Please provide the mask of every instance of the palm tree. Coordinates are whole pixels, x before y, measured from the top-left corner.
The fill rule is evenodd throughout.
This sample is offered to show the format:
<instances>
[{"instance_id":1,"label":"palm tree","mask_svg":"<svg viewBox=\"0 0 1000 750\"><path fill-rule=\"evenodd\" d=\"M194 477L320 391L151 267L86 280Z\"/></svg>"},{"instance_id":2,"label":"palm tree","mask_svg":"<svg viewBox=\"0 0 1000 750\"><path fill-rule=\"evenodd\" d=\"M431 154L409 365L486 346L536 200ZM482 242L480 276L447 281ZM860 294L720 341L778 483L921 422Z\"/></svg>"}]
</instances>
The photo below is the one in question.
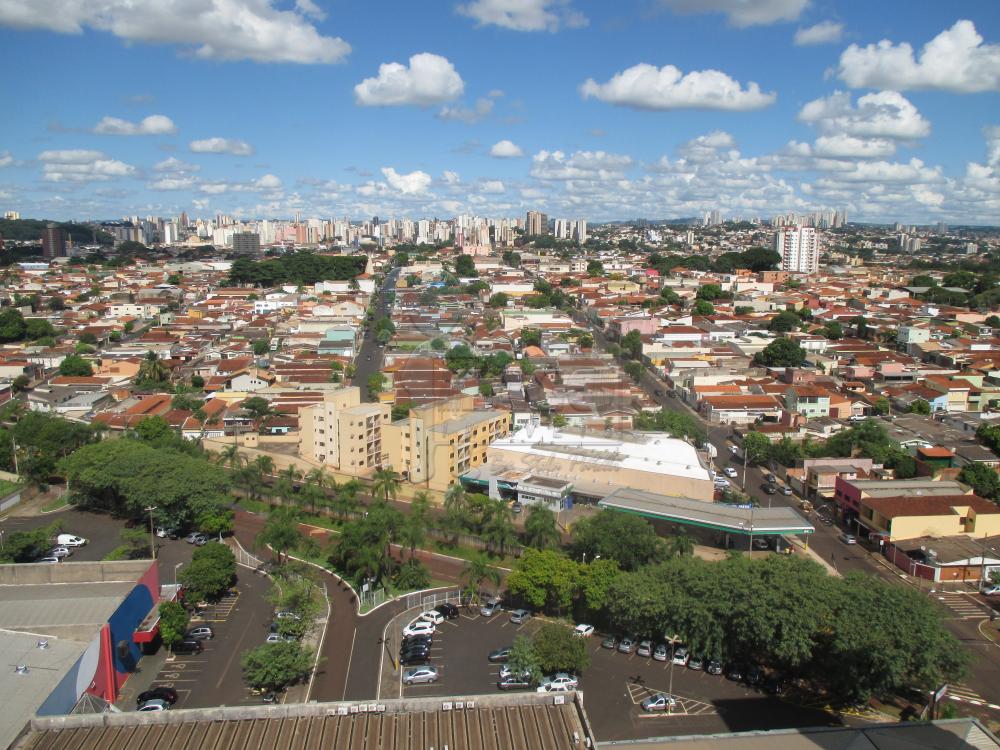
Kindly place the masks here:
<instances>
[{"instance_id":1,"label":"palm tree","mask_svg":"<svg viewBox=\"0 0 1000 750\"><path fill-rule=\"evenodd\" d=\"M524 526L526 545L539 549L544 549L556 546L561 539L556 523L556 515L548 508L541 505L532 505L528 512Z\"/></svg>"},{"instance_id":2,"label":"palm tree","mask_svg":"<svg viewBox=\"0 0 1000 750\"><path fill-rule=\"evenodd\" d=\"M398 490L401 483L399 477L396 472L391 469L381 469L376 471L373 477L372 488L372 494L373 498L386 502L397 497Z\"/></svg>"},{"instance_id":3,"label":"palm tree","mask_svg":"<svg viewBox=\"0 0 1000 750\"><path fill-rule=\"evenodd\" d=\"M483 582L488 580L495 589L499 586L501 578L500 571L492 565L484 554L477 552L467 561L463 574L465 585L463 593L469 594L470 603L479 603L481 586Z\"/></svg>"},{"instance_id":4,"label":"palm tree","mask_svg":"<svg viewBox=\"0 0 1000 750\"><path fill-rule=\"evenodd\" d=\"M507 546L516 541L517 536L513 522L513 513L507 502L503 500L492 500L487 507L484 520L482 534L484 540L490 549L497 550L502 558Z\"/></svg>"},{"instance_id":5,"label":"palm tree","mask_svg":"<svg viewBox=\"0 0 1000 750\"><path fill-rule=\"evenodd\" d=\"M693 555L694 549L694 542L685 529L680 529L667 541L667 546L669 551L672 556L680 557Z\"/></svg>"},{"instance_id":6,"label":"palm tree","mask_svg":"<svg viewBox=\"0 0 1000 750\"><path fill-rule=\"evenodd\" d=\"M154 351L150 350L144 357L140 365L137 375L137 381L149 385L166 383L169 379L169 371L163 364Z\"/></svg>"},{"instance_id":7,"label":"palm tree","mask_svg":"<svg viewBox=\"0 0 1000 750\"><path fill-rule=\"evenodd\" d=\"M452 535L452 545L457 544L459 534L465 530L468 513L468 498L461 483L450 485L445 493L444 502L445 515L442 524L446 532Z\"/></svg>"},{"instance_id":8,"label":"palm tree","mask_svg":"<svg viewBox=\"0 0 1000 750\"><path fill-rule=\"evenodd\" d=\"M290 465L280 472L280 476L290 483L294 483L302 479L303 474L302 473L295 464L288 464Z\"/></svg>"},{"instance_id":9,"label":"palm tree","mask_svg":"<svg viewBox=\"0 0 1000 750\"><path fill-rule=\"evenodd\" d=\"M359 502L357 496L363 486L357 479L351 479L341 485L337 491L333 506L335 511L341 515L345 515L354 511L358 508Z\"/></svg>"},{"instance_id":10,"label":"palm tree","mask_svg":"<svg viewBox=\"0 0 1000 750\"><path fill-rule=\"evenodd\" d=\"M220 465L227 466L235 473L243 465L246 460L244 456L241 454L237 445L229 445L221 451L218 456L217 461Z\"/></svg>"}]
</instances>

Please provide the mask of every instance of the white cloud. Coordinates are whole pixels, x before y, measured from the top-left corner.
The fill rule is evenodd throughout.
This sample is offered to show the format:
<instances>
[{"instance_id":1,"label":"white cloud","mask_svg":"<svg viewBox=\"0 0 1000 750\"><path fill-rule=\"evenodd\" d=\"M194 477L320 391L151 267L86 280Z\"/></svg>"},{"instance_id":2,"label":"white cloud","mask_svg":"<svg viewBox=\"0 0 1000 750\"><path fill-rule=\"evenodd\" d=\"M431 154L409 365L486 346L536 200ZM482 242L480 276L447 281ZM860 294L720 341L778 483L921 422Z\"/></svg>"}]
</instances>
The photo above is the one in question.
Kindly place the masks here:
<instances>
[{"instance_id":1,"label":"white cloud","mask_svg":"<svg viewBox=\"0 0 1000 750\"><path fill-rule=\"evenodd\" d=\"M282 188L282 180L278 177L272 174L265 174L253 182L254 188L261 190L276 190Z\"/></svg>"},{"instance_id":2,"label":"white cloud","mask_svg":"<svg viewBox=\"0 0 1000 750\"><path fill-rule=\"evenodd\" d=\"M381 171L387 182L391 188L405 195L418 195L426 192L432 181L431 175L419 170L406 174L397 173L394 168L384 167Z\"/></svg>"},{"instance_id":3,"label":"white cloud","mask_svg":"<svg viewBox=\"0 0 1000 750\"><path fill-rule=\"evenodd\" d=\"M220 194L228 192L230 188L230 184L223 182L214 182L210 183L204 183L199 186L200 191L207 194Z\"/></svg>"},{"instance_id":4,"label":"white cloud","mask_svg":"<svg viewBox=\"0 0 1000 750\"><path fill-rule=\"evenodd\" d=\"M480 188L480 192L491 194L500 194L504 193L506 189L504 183L499 180L486 180L481 183Z\"/></svg>"},{"instance_id":5,"label":"white cloud","mask_svg":"<svg viewBox=\"0 0 1000 750\"><path fill-rule=\"evenodd\" d=\"M648 110L664 110L688 108L741 111L754 110L769 106L776 100L776 93L763 93L755 82L749 82L746 88L723 72L715 70L693 71L686 74L671 64L660 68L649 64L641 63L614 75L607 83L600 84L589 78L580 88L583 98L593 97L612 104Z\"/></svg>"},{"instance_id":6,"label":"white cloud","mask_svg":"<svg viewBox=\"0 0 1000 750\"><path fill-rule=\"evenodd\" d=\"M196 164L188 163L171 156L161 161L154 165L153 169L159 172L182 173L200 171L200 166Z\"/></svg>"},{"instance_id":7,"label":"white cloud","mask_svg":"<svg viewBox=\"0 0 1000 750\"><path fill-rule=\"evenodd\" d=\"M76 149L78 150L47 150L40 153L37 158L43 165L43 179L50 182L73 182L104 181L119 177L131 176L135 171L134 167L118 160L111 159L100 151Z\"/></svg>"},{"instance_id":8,"label":"white cloud","mask_svg":"<svg viewBox=\"0 0 1000 750\"><path fill-rule=\"evenodd\" d=\"M14 160L9 152L3 151L5 152L0 152L0 168L6 167L12 165Z\"/></svg>"},{"instance_id":9,"label":"white cloud","mask_svg":"<svg viewBox=\"0 0 1000 750\"><path fill-rule=\"evenodd\" d=\"M942 90L957 93L970 93L1000 90L1000 45L985 44L970 20L959 20L949 29L943 31L924 46L916 58L912 46L906 42L896 45L888 39L862 47L852 44L841 54L838 71L838 76L853 88L924 89Z\"/></svg>"},{"instance_id":10,"label":"white cloud","mask_svg":"<svg viewBox=\"0 0 1000 750\"><path fill-rule=\"evenodd\" d=\"M165 176L148 184L148 187L153 190L160 191L187 190L194 188L197 184L196 178L178 173L179 174Z\"/></svg>"},{"instance_id":11,"label":"white cloud","mask_svg":"<svg viewBox=\"0 0 1000 750\"><path fill-rule=\"evenodd\" d=\"M446 170L442 173L442 178L445 183L449 185L456 185L461 182L460 175L454 171Z\"/></svg>"},{"instance_id":12,"label":"white cloud","mask_svg":"<svg viewBox=\"0 0 1000 750\"><path fill-rule=\"evenodd\" d=\"M746 27L756 25L767 25L780 21L793 21L797 19L808 4L810 0L660 0L663 4L675 12L688 14L701 13L724 13L729 23L738 27Z\"/></svg>"},{"instance_id":13,"label":"white cloud","mask_svg":"<svg viewBox=\"0 0 1000 750\"><path fill-rule=\"evenodd\" d=\"M508 139L504 139L494 144L490 150L490 155L497 158L515 158L523 156L523 152L521 148Z\"/></svg>"},{"instance_id":14,"label":"white cloud","mask_svg":"<svg viewBox=\"0 0 1000 750\"><path fill-rule=\"evenodd\" d=\"M239 156L247 156L253 154L254 150L250 144L244 141L235 139L227 139L219 137L192 141L189 145L190 151L198 153L226 153Z\"/></svg>"},{"instance_id":15,"label":"white cloud","mask_svg":"<svg viewBox=\"0 0 1000 750\"><path fill-rule=\"evenodd\" d=\"M313 2L313 0L295 0L295 6L297 11L306 16L314 18L317 20L324 20L326 17L326 13Z\"/></svg>"},{"instance_id":16,"label":"white cloud","mask_svg":"<svg viewBox=\"0 0 1000 750\"><path fill-rule=\"evenodd\" d=\"M339 37L322 36L306 17L315 15L316 6L312 2L300 0L296 11L277 9L275 0L81 0L70 2L63 0L0 0L0 24L23 29L39 29L68 34L80 34L86 29L108 32L129 43L174 44L193 51L194 57L221 60L250 60L267 63L335 63L343 60L350 52L350 45Z\"/></svg>"},{"instance_id":17,"label":"white cloud","mask_svg":"<svg viewBox=\"0 0 1000 750\"><path fill-rule=\"evenodd\" d=\"M844 134L839 134L828 136L820 136L816 141L813 148L813 152L817 157L838 159L843 158L884 158L895 154L895 142L885 139L859 138Z\"/></svg>"},{"instance_id":18,"label":"white cloud","mask_svg":"<svg viewBox=\"0 0 1000 750\"><path fill-rule=\"evenodd\" d=\"M414 105L424 107L451 101L460 96L464 90L464 82L452 64L444 57L430 53L419 53L409 58L409 66L394 62L380 65L377 77L365 79L354 87L355 101L361 106L385 106Z\"/></svg>"},{"instance_id":19,"label":"white cloud","mask_svg":"<svg viewBox=\"0 0 1000 750\"><path fill-rule=\"evenodd\" d=\"M456 10L461 14L474 19L479 26L494 25L512 30L529 32L540 31L555 32L561 27L576 28L586 26L589 22L586 16L572 8L569 0L473 0L466 4L457 6Z\"/></svg>"},{"instance_id":20,"label":"white cloud","mask_svg":"<svg viewBox=\"0 0 1000 750\"><path fill-rule=\"evenodd\" d=\"M142 135L166 135L176 133L177 127L169 117L158 115L151 115L136 123L130 121L108 116L103 117L93 129L93 133L108 135L123 135L127 136Z\"/></svg>"},{"instance_id":21,"label":"white cloud","mask_svg":"<svg viewBox=\"0 0 1000 750\"><path fill-rule=\"evenodd\" d=\"M715 160L719 157L719 151L725 149L734 149L736 144L731 134L723 131L714 131L707 134L699 136L680 145L677 150L679 156L689 162L697 163Z\"/></svg>"},{"instance_id":22,"label":"white cloud","mask_svg":"<svg viewBox=\"0 0 1000 750\"><path fill-rule=\"evenodd\" d=\"M437 117L444 120L454 120L464 122L467 124L474 124L488 117L492 112L494 108L494 103L492 99L488 98L478 98L473 108L464 108L460 106L453 107L447 105L442 108Z\"/></svg>"},{"instance_id":23,"label":"white cloud","mask_svg":"<svg viewBox=\"0 0 1000 750\"><path fill-rule=\"evenodd\" d=\"M837 91L827 97L816 99L803 106L797 116L800 121L815 124L824 134L841 133L854 136L908 140L927 136L931 132L930 124L910 101L897 91L883 91L870 93L859 98L856 107L852 104L851 93Z\"/></svg>"},{"instance_id":24,"label":"white cloud","mask_svg":"<svg viewBox=\"0 0 1000 750\"><path fill-rule=\"evenodd\" d=\"M988 126L983 129L984 136L986 140L987 150L987 164L1000 167L1000 126Z\"/></svg>"},{"instance_id":25,"label":"white cloud","mask_svg":"<svg viewBox=\"0 0 1000 750\"><path fill-rule=\"evenodd\" d=\"M505 92L500 89L493 89L488 92L487 96L491 98L500 98L505 96Z\"/></svg>"},{"instance_id":26,"label":"white cloud","mask_svg":"<svg viewBox=\"0 0 1000 750\"><path fill-rule=\"evenodd\" d=\"M823 21L810 27L797 29L794 36L794 44L798 46L806 46L826 44L837 42L842 38L843 32L843 24L830 21Z\"/></svg>"},{"instance_id":27,"label":"white cloud","mask_svg":"<svg viewBox=\"0 0 1000 750\"><path fill-rule=\"evenodd\" d=\"M623 177L626 171L634 165L630 156L613 154L600 151L578 151L567 157L564 152L542 150L533 156L531 175L540 180L584 180L591 179L604 180Z\"/></svg>"}]
</instances>

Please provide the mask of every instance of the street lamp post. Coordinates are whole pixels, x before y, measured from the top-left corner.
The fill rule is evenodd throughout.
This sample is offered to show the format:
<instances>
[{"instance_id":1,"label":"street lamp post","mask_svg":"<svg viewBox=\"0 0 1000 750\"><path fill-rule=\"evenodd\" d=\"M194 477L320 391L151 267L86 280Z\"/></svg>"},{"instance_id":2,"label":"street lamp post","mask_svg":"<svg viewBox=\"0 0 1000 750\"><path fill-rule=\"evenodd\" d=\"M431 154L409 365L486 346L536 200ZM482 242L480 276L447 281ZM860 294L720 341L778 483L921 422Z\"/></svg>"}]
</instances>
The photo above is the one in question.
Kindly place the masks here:
<instances>
[{"instance_id":1,"label":"street lamp post","mask_svg":"<svg viewBox=\"0 0 1000 750\"><path fill-rule=\"evenodd\" d=\"M148 506L144 509L149 513L150 537L150 546L152 558L154 560L156 559L156 555L153 513L157 508L157 506Z\"/></svg>"},{"instance_id":2,"label":"street lamp post","mask_svg":"<svg viewBox=\"0 0 1000 750\"><path fill-rule=\"evenodd\" d=\"M178 563L174 567L174 593L175 599L177 594L177 571L184 563L183 561Z\"/></svg>"}]
</instances>

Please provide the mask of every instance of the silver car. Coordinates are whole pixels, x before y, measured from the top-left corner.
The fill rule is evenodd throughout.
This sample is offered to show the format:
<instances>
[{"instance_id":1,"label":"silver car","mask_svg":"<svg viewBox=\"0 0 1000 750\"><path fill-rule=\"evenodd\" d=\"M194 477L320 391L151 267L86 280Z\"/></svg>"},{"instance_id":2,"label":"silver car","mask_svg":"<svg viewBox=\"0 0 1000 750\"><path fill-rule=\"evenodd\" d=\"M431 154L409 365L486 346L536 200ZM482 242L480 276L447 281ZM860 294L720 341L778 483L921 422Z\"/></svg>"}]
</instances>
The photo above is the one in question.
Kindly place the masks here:
<instances>
[{"instance_id":1,"label":"silver car","mask_svg":"<svg viewBox=\"0 0 1000 750\"><path fill-rule=\"evenodd\" d=\"M526 622L531 617L531 613L525 609L515 609L510 614L510 622L514 624L520 624Z\"/></svg>"},{"instance_id":2,"label":"silver car","mask_svg":"<svg viewBox=\"0 0 1000 750\"><path fill-rule=\"evenodd\" d=\"M403 684L409 685L436 682L438 678L438 671L437 667L431 666L420 666L408 670L404 673L402 678Z\"/></svg>"},{"instance_id":3,"label":"silver car","mask_svg":"<svg viewBox=\"0 0 1000 750\"><path fill-rule=\"evenodd\" d=\"M486 617L492 617L502 610L502 607L498 599L489 599L484 601L480 609L481 616Z\"/></svg>"},{"instance_id":4,"label":"silver car","mask_svg":"<svg viewBox=\"0 0 1000 750\"><path fill-rule=\"evenodd\" d=\"M636 646L634 638L630 636L626 636L621 639L617 649L620 653L629 654L633 653Z\"/></svg>"}]
</instances>

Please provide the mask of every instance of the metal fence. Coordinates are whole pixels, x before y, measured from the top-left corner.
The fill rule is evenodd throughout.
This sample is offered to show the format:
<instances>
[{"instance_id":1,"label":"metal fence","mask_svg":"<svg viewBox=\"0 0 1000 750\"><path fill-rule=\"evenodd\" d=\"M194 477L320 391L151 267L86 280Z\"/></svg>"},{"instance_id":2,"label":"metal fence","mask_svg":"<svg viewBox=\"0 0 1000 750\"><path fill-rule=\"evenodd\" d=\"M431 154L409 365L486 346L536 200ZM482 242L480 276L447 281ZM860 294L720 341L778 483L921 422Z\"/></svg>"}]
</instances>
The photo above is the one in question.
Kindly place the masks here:
<instances>
[{"instance_id":1,"label":"metal fence","mask_svg":"<svg viewBox=\"0 0 1000 750\"><path fill-rule=\"evenodd\" d=\"M457 605L461 605L461 589L452 589L426 592L414 592L406 596L406 609L420 607L425 610L432 609L438 605L444 603L452 603Z\"/></svg>"},{"instance_id":2,"label":"metal fence","mask_svg":"<svg viewBox=\"0 0 1000 750\"><path fill-rule=\"evenodd\" d=\"M227 541L235 556L237 564L255 570L261 570L265 567L265 562L246 551L235 537L228 537Z\"/></svg>"}]
</instances>

